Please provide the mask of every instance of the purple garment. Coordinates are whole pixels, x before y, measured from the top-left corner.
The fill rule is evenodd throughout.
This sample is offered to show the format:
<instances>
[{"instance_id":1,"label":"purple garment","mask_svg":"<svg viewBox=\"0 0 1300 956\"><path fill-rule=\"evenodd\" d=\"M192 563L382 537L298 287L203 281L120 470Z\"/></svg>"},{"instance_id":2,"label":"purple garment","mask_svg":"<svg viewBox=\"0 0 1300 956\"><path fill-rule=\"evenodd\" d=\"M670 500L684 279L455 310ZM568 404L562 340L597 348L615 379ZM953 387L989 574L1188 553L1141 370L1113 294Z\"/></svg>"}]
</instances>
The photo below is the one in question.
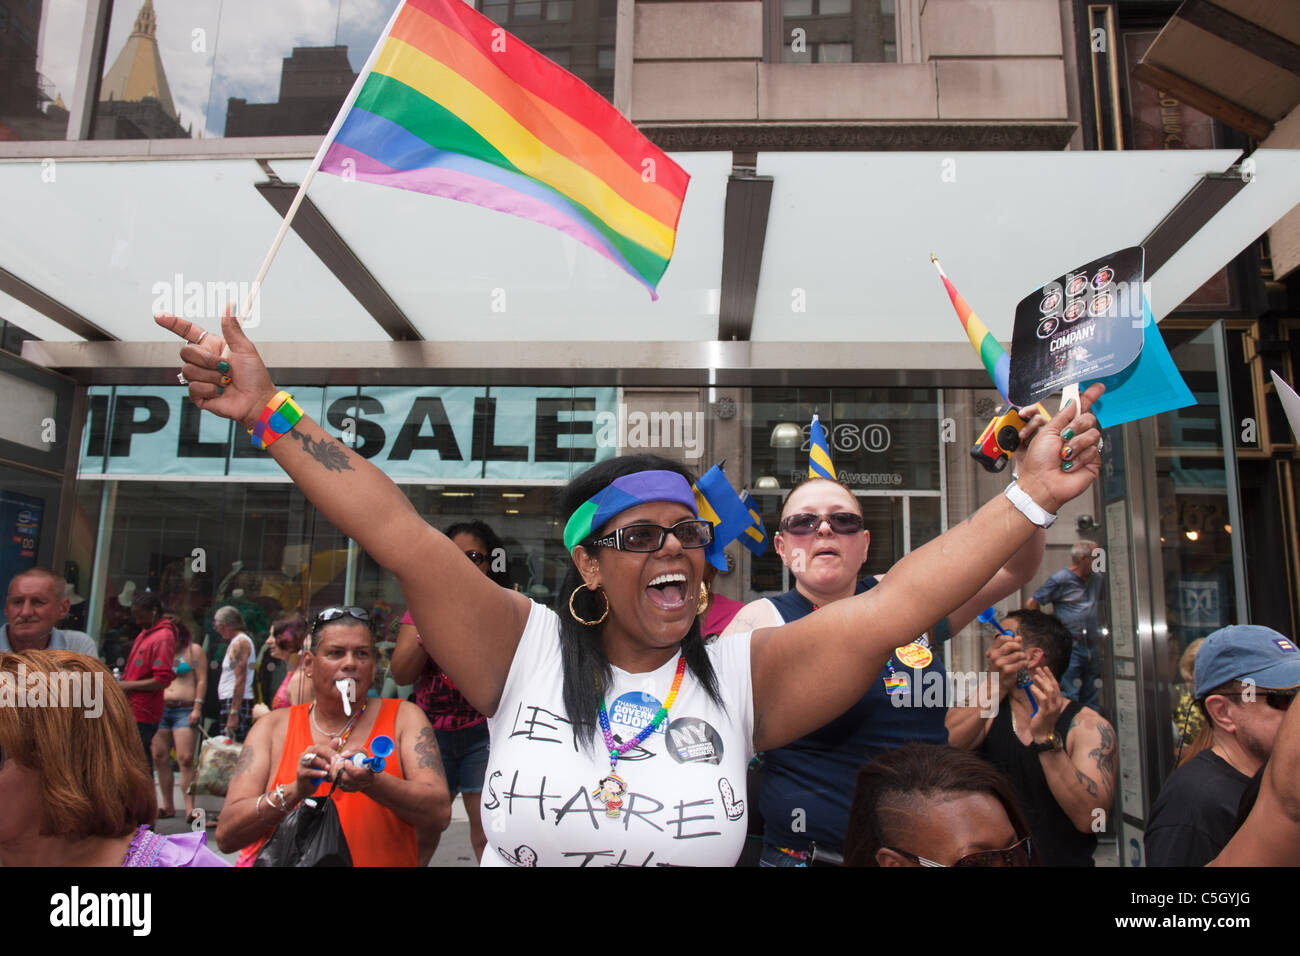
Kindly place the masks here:
<instances>
[{"instance_id":1,"label":"purple garment","mask_svg":"<svg viewBox=\"0 0 1300 956\"><path fill-rule=\"evenodd\" d=\"M132 841L122 865L126 867L226 867L231 865L206 847L207 831L191 831L180 834L164 835L153 832L147 825L141 825Z\"/></svg>"}]
</instances>

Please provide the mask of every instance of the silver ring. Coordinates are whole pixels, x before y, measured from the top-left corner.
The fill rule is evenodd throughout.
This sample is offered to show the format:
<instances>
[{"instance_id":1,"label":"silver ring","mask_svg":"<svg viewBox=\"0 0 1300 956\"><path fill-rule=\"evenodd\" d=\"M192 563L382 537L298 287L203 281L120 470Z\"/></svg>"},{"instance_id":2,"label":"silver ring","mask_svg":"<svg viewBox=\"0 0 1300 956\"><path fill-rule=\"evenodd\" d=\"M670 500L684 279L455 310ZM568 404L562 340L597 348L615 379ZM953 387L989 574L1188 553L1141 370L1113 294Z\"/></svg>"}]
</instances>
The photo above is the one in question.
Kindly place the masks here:
<instances>
[{"instance_id":1,"label":"silver ring","mask_svg":"<svg viewBox=\"0 0 1300 956\"><path fill-rule=\"evenodd\" d=\"M314 763L317 755L309 751L303 753L300 759L300 763L304 766L309 766Z\"/></svg>"},{"instance_id":2,"label":"silver ring","mask_svg":"<svg viewBox=\"0 0 1300 956\"><path fill-rule=\"evenodd\" d=\"M1097 445L1097 449L1098 453L1101 453L1104 447L1104 438L1099 437Z\"/></svg>"},{"instance_id":3,"label":"silver ring","mask_svg":"<svg viewBox=\"0 0 1300 956\"><path fill-rule=\"evenodd\" d=\"M178 381L182 385L187 385L189 384L188 380L184 377L183 372L178 371L176 376Z\"/></svg>"},{"instance_id":4,"label":"silver ring","mask_svg":"<svg viewBox=\"0 0 1300 956\"><path fill-rule=\"evenodd\" d=\"M206 330L202 330L200 335L192 344L196 346L200 345L203 339L209 332Z\"/></svg>"}]
</instances>

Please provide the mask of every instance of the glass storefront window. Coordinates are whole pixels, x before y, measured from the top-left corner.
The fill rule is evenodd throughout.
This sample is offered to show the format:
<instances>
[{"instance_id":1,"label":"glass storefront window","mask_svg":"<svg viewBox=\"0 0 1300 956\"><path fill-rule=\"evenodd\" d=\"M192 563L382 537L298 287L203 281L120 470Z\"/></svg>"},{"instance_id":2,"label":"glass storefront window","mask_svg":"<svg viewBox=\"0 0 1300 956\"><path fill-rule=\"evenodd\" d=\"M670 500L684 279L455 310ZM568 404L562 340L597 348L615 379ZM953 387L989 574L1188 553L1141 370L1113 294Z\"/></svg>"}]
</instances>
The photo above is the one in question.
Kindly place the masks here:
<instances>
[{"instance_id":1,"label":"glass storefront window","mask_svg":"<svg viewBox=\"0 0 1300 956\"><path fill-rule=\"evenodd\" d=\"M76 88L80 43L86 16L86 0L0 0L0 140L61 140L67 137L70 105Z\"/></svg>"},{"instance_id":2,"label":"glass storefront window","mask_svg":"<svg viewBox=\"0 0 1300 956\"><path fill-rule=\"evenodd\" d=\"M1237 620L1230 518L1213 335L1217 332L1212 328L1196 334L1167 332L1172 357L1198 404L1157 417L1156 478L1160 519L1159 540L1165 579L1166 618L1169 638L1179 654L1193 641Z\"/></svg>"},{"instance_id":3,"label":"glass storefront window","mask_svg":"<svg viewBox=\"0 0 1300 956\"><path fill-rule=\"evenodd\" d=\"M783 61L789 63L897 62L897 49L895 0L782 0L784 48Z\"/></svg>"},{"instance_id":4,"label":"glass storefront window","mask_svg":"<svg viewBox=\"0 0 1300 956\"><path fill-rule=\"evenodd\" d=\"M857 494L872 541L863 574L882 574L908 552L939 533L942 490L939 393L933 389L752 389L749 429L752 483L769 533L775 531L784 497L807 473L810 421L816 412L827 436L838 477ZM778 555L772 549L751 563L750 588L758 594L787 590L791 584Z\"/></svg>"}]
</instances>

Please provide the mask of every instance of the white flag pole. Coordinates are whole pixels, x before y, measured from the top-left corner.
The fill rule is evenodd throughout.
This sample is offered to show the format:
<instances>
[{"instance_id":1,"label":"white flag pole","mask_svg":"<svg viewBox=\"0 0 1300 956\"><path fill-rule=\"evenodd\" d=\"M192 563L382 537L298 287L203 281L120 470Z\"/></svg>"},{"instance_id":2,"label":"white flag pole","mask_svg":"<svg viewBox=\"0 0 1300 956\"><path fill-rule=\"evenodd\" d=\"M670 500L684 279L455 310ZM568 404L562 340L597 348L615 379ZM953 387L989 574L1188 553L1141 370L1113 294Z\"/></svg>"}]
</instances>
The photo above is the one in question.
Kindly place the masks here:
<instances>
[{"instance_id":1,"label":"white flag pole","mask_svg":"<svg viewBox=\"0 0 1300 956\"><path fill-rule=\"evenodd\" d=\"M258 295L264 279L286 235L306 193L328 150L373 68L379 53L405 4L405 0L400 0L383 32L371 52L312 161L285 216L251 287L243 307L238 316L241 326L246 319Z\"/></svg>"}]
</instances>

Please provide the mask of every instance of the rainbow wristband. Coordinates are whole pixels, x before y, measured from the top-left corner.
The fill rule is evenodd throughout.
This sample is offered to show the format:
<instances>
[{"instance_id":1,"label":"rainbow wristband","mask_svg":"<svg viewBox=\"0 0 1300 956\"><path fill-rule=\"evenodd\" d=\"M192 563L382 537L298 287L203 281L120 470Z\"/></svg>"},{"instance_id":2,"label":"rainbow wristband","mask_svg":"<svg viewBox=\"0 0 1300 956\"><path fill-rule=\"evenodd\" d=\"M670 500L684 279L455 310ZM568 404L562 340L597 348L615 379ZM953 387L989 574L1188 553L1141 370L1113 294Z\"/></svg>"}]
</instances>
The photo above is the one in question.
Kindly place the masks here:
<instances>
[{"instance_id":1,"label":"rainbow wristband","mask_svg":"<svg viewBox=\"0 0 1300 956\"><path fill-rule=\"evenodd\" d=\"M279 391L263 410L254 426L248 430L253 446L266 451L277 440L292 429L304 415L303 411L286 391Z\"/></svg>"}]
</instances>

